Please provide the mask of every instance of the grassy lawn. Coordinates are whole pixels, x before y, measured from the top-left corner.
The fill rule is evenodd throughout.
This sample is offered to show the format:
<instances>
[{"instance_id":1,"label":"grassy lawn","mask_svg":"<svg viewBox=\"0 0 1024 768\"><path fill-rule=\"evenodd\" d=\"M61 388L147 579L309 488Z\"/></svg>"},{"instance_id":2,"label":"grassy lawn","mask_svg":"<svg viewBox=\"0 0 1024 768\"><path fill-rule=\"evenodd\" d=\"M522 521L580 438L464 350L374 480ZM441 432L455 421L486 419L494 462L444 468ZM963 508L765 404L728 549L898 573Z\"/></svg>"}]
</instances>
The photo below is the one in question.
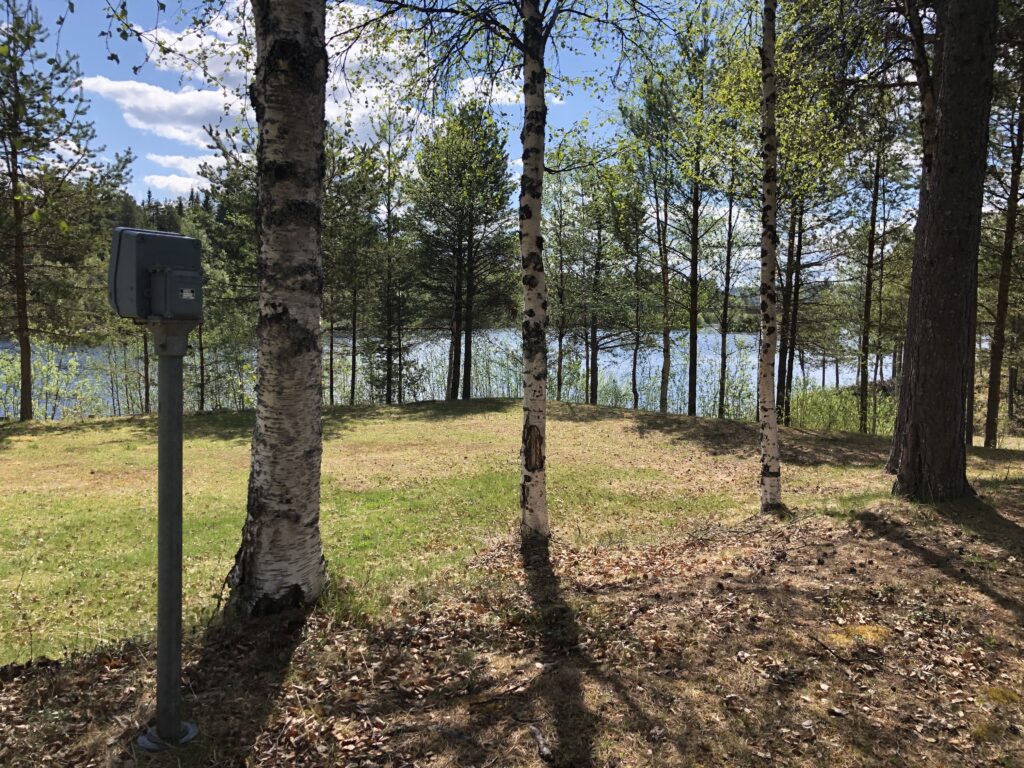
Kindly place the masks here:
<instances>
[{"instance_id":1,"label":"grassy lawn","mask_svg":"<svg viewBox=\"0 0 1024 768\"><path fill-rule=\"evenodd\" d=\"M0 664L90 649L101 643L146 632L152 627L155 596L155 517L156 447L154 417L0 427L0 595ZM396 595L440 581L469 579L466 557L515 530L517 507L519 408L505 401L329 410L325 417L322 523L325 550L334 576L350 583L363 611L378 612ZM653 543L691 531L710 521L728 521L749 515L756 507L756 434L753 425L638 414L610 409L554 404L549 429L549 483L552 520L559 538L575 546ZM234 554L244 516L251 414L197 415L186 419L184 498L185 623L199 622L211 613ZM880 469L887 441L855 435L822 436L792 431L786 433L785 496L796 510L841 515L886 498L891 481ZM1003 481L1022 472L1018 452L978 452L972 460L972 478Z\"/></svg>"},{"instance_id":2,"label":"grassy lawn","mask_svg":"<svg viewBox=\"0 0 1024 768\"><path fill-rule=\"evenodd\" d=\"M331 410L325 421L322 531L334 582L313 612L241 624L214 620L220 585L231 564L243 520L251 414L218 414L186 420L184 706L200 727L200 739L183 751L154 758L139 755L133 738L154 713L155 421L132 419L0 427L0 612L0 765L236 766L240 765L566 768L696 766L1023 766L1024 748L1024 453L973 449L968 473L980 497L944 505L915 505L890 498L886 439L783 429L785 496L794 514L785 520L757 514L756 429L748 424L553 404L549 428L550 552L521 554L516 545L519 409L510 401Z\"/></svg>"}]
</instances>

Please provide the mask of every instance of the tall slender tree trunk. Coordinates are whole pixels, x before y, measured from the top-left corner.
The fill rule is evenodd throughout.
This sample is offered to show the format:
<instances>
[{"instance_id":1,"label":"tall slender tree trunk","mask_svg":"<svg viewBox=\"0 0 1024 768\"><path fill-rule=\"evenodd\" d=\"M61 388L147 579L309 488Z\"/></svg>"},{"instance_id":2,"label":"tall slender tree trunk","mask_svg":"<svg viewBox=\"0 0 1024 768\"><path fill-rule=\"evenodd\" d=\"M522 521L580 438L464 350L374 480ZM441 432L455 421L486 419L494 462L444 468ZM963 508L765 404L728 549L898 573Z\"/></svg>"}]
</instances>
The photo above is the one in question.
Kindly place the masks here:
<instances>
[{"instance_id":1,"label":"tall slender tree trunk","mask_svg":"<svg viewBox=\"0 0 1024 768\"><path fill-rule=\"evenodd\" d=\"M598 225L592 288L592 298L589 329L590 337L589 389L589 404L596 405L598 401L598 384L599 378L598 359L599 353L598 322L598 315L597 308L599 304L601 279L603 242L603 229Z\"/></svg>"},{"instance_id":2,"label":"tall slender tree trunk","mask_svg":"<svg viewBox=\"0 0 1024 768\"><path fill-rule=\"evenodd\" d=\"M20 157L17 137L12 137L9 161L10 193L11 197L14 238L13 256L15 277L15 301L16 323L15 334L19 349L20 397L19 418L22 422L33 420L33 391L31 339L29 322L25 232L25 208L21 193L21 180ZM17 71L15 72L10 97L13 104L22 103Z\"/></svg>"},{"instance_id":3,"label":"tall slender tree trunk","mask_svg":"<svg viewBox=\"0 0 1024 768\"><path fill-rule=\"evenodd\" d=\"M732 255L734 227L733 221L734 197L731 181L727 197L727 220L725 254L724 285L720 329L720 354L718 408L717 415L719 419L725 419L725 406L728 352L729 313L732 270Z\"/></svg>"},{"instance_id":4,"label":"tall slender tree trunk","mask_svg":"<svg viewBox=\"0 0 1024 768\"><path fill-rule=\"evenodd\" d=\"M640 298L641 262L641 249L638 236L638 240L635 244L634 285L635 300L634 305L634 340L632 352L631 371L631 386L633 402L632 409L638 411L639 403L638 374L638 362L641 339L642 306Z\"/></svg>"},{"instance_id":5,"label":"tall slender tree trunk","mask_svg":"<svg viewBox=\"0 0 1024 768\"><path fill-rule=\"evenodd\" d=\"M358 287L355 281L353 281L352 288L352 302L350 346L350 372L349 405L354 407L356 391L358 354L357 353L357 331L358 309Z\"/></svg>"},{"instance_id":6,"label":"tall slender tree trunk","mask_svg":"<svg viewBox=\"0 0 1024 768\"><path fill-rule=\"evenodd\" d=\"M1008 372L1007 414L1009 419L1012 420L1015 418L1015 396L1017 391L1018 371L1018 366L1010 366Z\"/></svg>"},{"instance_id":7,"label":"tall slender tree trunk","mask_svg":"<svg viewBox=\"0 0 1024 768\"><path fill-rule=\"evenodd\" d=\"M870 352L870 340L871 326L877 219L881 173L881 147L876 147L872 176L872 183L865 269L865 281L859 355L859 431L867 434L868 424L868 359Z\"/></svg>"},{"instance_id":8,"label":"tall slender tree trunk","mask_svg":"<svg viewBox=\"0 0 1024 768\"><path fill-rule=\"evenodd\" d=\"M761 135L763 167L762 190L762 218L760 285L760 321L761 337L759 346L758 373L760 444L760 504L762 512L774 511L782 506L781 487L781 470L778 419L775 400L775 357L777 340L776 303L777 248L778 242L776 227L777 195L777 143L775 112L777 96L775 74L775 46L776 0L763 0L763 38L760 52L762 83L761 113L762 123Z\"/></svg>"},{"instance_id":9,"label":"tall slender tree trunk","mask_svg":"<svg viewBox=\"0 0 1024 768\"><path fill-rule=\"evenodd\" d=\"M916 249L912 273L901 398L904 421L896 439L900 445L892 452L899 457L894 493L919 501L937 501L972 494L966 475L966 405L971 362L974 352L974 319L981 212L995 48L996 0L949 0L937 8L943 37L938 73L936 113L941 116L927 197L917 235L923 241Z\"/></svg>"},{"instance_id":10,"label":"tall slender tree trunk","mask_svg":"<svg viewBox=\"0 0 1024 768\"><path fill-rule=\"evenodd\" d=\"M671 367L671 295L669 254L667 244L667 218L665 223L660 225L659 243L662 297L662 359L659 396L659 412L665 415L668 411L668 395ZM666 191L665 211L666 217L668 204Z\"/></svg>"},{"instance_id":11,"label":"tall slender tree trunk","mask_svg":"<svg viewBox=\"0 0 1024 768\"><path fill-rule=\"evenodd\" d=\"M449 374L448 391L445 399L452 400L458 399L461 376L461 360L463 308L464 255L460 246L456 254L456 267L455 282L453 288L453 306L451 330L451 361Z\"/></svg>"},{"instance_id":12,"label":"tall slender tree trunk","mask_svg":"<svg viewBox=\"0 0 1024 768\"><path fill-rule=\"evenodd\" d=\"M783 424L789 427L792 396L792 391L795 356L797 348L799 312L800 306L800 293L802 285L802 254L804 230L804 209L802 200L797 202L797 240L794 253L793 286L790 302L789 321L786 332L789 340L786 367L784 394L782 405Z\"/></svg>"},{"instance_id":13,"label":"tall slender tree trunk","mask_svg":"<svg viewBox=\"0 0 1024 768\"><path fill-rule=\"evenodd\" d=\"M785 401L787 366L789 355L789 334L794 266L794 257L797 235L797 206L795 200L790 211L786 255L785 273L782 286L781 319L779 323L778 362L776 389L776 404L781 414Z\"/></svg>"},{"instance_id":14,"label":"tall slender tree trunk","mask_svg":"<svg viewBox=\"0 0 1024 768\"><path fill-rule=\"evenodd\" d=\"M393 404L394 398L394 319L393 296L394 291L391 237L388 241L385 287L385 304L384 308L385 322L385 404L389 405ZM390 222L391 216L389 211L388 218Z\"/></svg>"},{"instance_id":15,"label":"tall slender tree trunk","mask_svg":"<svg viewBox=\"0 0 1024 768\"><path fill-rule=\"evenodd\" d=\"M319 528L322 434L320 385L322 366L320 323L322 283L321 216L324 163L324 112L327 59L325 40L325 3L321 0L253 0L253 15L257 54L255 75L250 93L260 132L257 148L259 259L259 302L256 412L246 517L240 546L229 578L231 607L244 614L268 613L316 600L328 581Z\"/></svg>"},{"instance_id":16,"label":"tall slender tree trunk","mask_svg":"<svg viewBox=\"0 0 1024 768\"><path fill-rule=\"evenodd\" d=\"M465 318L463 330L464 336L464 348L462 394L462 400L469 400L472 396L472 347L474 324L475 278L476 266L471 235L467 253L466 276Z\"/></svg>"},{"instance_id":17,"label":"tall slender tree trunk","mask_svg":"<svg viewBox=\"0 0 1024 768\"><path fill-rule=\"evenodd\" d=\"M397 401L400 406L404 401L404 393L403 389L404 379L404 343L403 338L404 326L403 324L404 296L400 289L396 296L397 334Z\"/></svg>"},{"instance_id":18,"label":"tall slender tree trunk","mask_svg":"<svg viewBox=\"0 0 1024 768\"><path fill-rule=\"evenodd\" d=\"M203 326L201 323L197 329L197 345L199 364L198 406L199 413L206 411L206 382L207 374L206 369L204 339L203 338Z\"/></svg>"},{"instance_id":19,"label":"tall slender tree trunk","mask_svg":"<svg viewBox=\"0 0 1024 768\"><path fill-rule=\"evenodd\" d=\"M689 295L688 320L689 344L687 405L687 415L696 417L698 347L699 297L699 277L698 273L700 236L699 231L700 221L701 187L698 181L694 181L691 186L690 237L690 266L688 279ZM700 167L698 162L695 173L699 176Z\"/></svg>"},{"instance_id":20,"label":"tall slender tree trunk","mask_svg":"<svg viewBox=\"0 0 1024 768\"><path fill-rule=\"evenodd\" d=\"M146 415L151 413L151 384L150 359L148 341L148 331L143 329L141 335L143 354L143 411Z\"/></svg>"},{"instance_id":21,"label":"tall slender tree trunk","mask_svg":"<svg viewBox=\"0 0 1024 768\"><path fill-rule=\"evenodd\" d=\"M922 159L919 192L918 214L915 224L915 238L912 273L924 258L922 251L925 243L922 227L928 205L934 167L934 160L938 139L937 91L936 81L940 74L944 36L941 31L936 38L933 63L929 62L926 43L926 35L916 2L904 0L907 20L911 31L912 54L911 58L919 93L921 110L919 120L922 139ZM907 418L906 407L913 395L903 388L907 385L906 377L894 375L899 381L899 397L896 420L890 453L885 469L892 474L896 474L900 461L900 452L904 444L904 430ZM917 313L908 312L907 337L918 332L912 325L917 322ZM911 351L905 347L900 351L899 370L901 374L906 366L903 356Z\"/></svg>"},{"instance_id":22,"label":"tall slender tree trunk","mask_svg":"<svg viewBox=\"0 0 1024 768\"><path fill-rule=\"evenodd\" d=\"M523 168L519 203L520 243L523 273L522 279L524 302L523 331L523 422L521 456L521 534L524 544L534 539L545 539L550 535L546 490L546 462L547 298L544 269L541 209L543 184L546 117L544 50L546 42L543 19L538 0L522 0L524 59L524 122L521 136Z\"/></svg>"},{"instance_id":23,"label":"tall slender tree trunk","mask_svg":"<svg viewBox=\"0 0 1024 768\"><path fill-rule=\"evenodd\" d=\"M329 354L329 404L333 407L335 403L335 323L332 317L329 326L329 342L328 346Z\"/></svg>"},{"instance_id":24,"label":"tall slender tree trunk","mask_svg":"<svg viewBox=\"0 0 1024 768\"><path fill-rule=\"evenodd\" d=\"M1018 94L1015 116L1016 123L1011 146L1011 166L1003 244L1000 260L1000 270L996 306L995 320L991 339L984 444L986 448L996 448L997 442L1002 365L1005 352L1006 326L1017 220L1024 144L1024 88Z\"/></svg>"}]
</instances>

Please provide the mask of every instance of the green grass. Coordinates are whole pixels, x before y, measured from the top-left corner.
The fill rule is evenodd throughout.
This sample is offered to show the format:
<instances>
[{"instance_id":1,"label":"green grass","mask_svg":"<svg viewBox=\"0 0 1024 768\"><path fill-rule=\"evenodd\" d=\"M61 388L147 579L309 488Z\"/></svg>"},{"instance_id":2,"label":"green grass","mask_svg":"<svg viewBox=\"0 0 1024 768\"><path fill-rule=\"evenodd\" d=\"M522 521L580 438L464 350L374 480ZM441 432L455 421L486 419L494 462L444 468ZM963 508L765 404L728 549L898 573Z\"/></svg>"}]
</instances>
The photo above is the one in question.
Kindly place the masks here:
<instances>
[{"instance_id":1,"label":"green grass","mask_svg":"<svg viewBox=\"0 0 1024 768\"><path fill-rule=\"evenodd\" d=\"M151 631L155 612L156 447L153 417L0 427L0 664L94 648L97 644ZM463 563L476 550L515 531L518 511L519 405L506 401L329 410L325 417L321 532L331 571L362 611L381 611L396 595L427 591L433 582L471 578ZM556 535L575 544L613 546L669 540L709 520L730 520L756 510L757 446L754 425L553 404L549 425L549 503ZM244 517L251 413L186 417L184 500L184 604L186 625L200 622L211 613L234 555ZM885 440L852 435L825 436L796 430L784 432L786 501L798 509L837 515L887 497L890 480L880 469L888 445ZM1002 478L1020 463L1018 451L980 452L973 466L983 477Z\"/></svg>"}]
</instances>

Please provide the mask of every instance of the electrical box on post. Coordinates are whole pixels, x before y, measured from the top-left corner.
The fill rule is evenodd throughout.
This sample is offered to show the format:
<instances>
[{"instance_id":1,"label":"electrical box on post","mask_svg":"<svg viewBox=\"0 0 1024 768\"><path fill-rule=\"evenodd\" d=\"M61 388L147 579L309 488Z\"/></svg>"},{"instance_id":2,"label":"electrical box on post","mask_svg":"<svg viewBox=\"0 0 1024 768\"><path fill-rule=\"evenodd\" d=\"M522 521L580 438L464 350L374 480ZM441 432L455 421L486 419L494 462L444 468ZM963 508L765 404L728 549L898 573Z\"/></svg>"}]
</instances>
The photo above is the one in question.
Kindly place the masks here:
<instances>
[{"instance_id":1,"label":"electrical box on post","mask_svg":"<svg viewBox=\"0 0 1024 768\"><path fill-rule=\"evenodd\" d=\"M120 227L115 229L112 240L108 280L109 302L119 316L152 323L171 322L199 323L202 319L202 275L200 245L198 240L173 233Z\"/></svg>"}]
</instances>

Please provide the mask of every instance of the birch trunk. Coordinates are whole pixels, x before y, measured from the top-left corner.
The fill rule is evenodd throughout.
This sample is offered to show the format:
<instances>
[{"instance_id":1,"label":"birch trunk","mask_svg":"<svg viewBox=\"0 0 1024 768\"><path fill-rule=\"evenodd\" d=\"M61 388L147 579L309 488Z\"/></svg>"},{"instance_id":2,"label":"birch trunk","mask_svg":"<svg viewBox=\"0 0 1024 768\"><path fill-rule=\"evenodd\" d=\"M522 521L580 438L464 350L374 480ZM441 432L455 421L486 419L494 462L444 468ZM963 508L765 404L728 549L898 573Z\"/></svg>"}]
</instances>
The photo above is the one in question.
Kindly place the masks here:
<instances>
[{"instance_id":1,"label":"birch trunk","mask_svg":"<svg viewBox=\"0 0 1024 768\"><path fill-rule=\"evenodd\" d=\"M1002 366L1005 349L1005 336L1017 219L1022 167L1022 151L1024 147L1024 100L1019 93L1016 114L1016 123L1011 150L1011 168L1003 246L1001 254L995 318L990 353L984 447L996 448L997 440Z\"/></svg>"},{"instance_id":2,"label":"birch trunk","mask_svg":"<svg viewBox=\"0 0 1024 768\"><path fill-rule=\"evenodd\" d=\"M325 5L323 0L253 0L257 58L251 97L259 127L257 158L259 201L259 293L257 402L246 519L229 582L232 590L229 605L242 614L266 614L312 601L319 596L328 580L319 531L321 441L322 435L320 384L322 350L320 340L322 273L320 228L324 163L324 107L327 57L325 43Z\"/></svg>"},{"instance_id":3,"label":"birch trunk","mask_svg":"<svg viewBox=\"0 0 1024 768\"><path fill-rule=\"evenodd\" d=\"M695 180L691 185L690 238L690 260L688 282L689 293L688 322L689 351L688 364L687 416L696 416L699 310L698 304L699 294L699 277L698 273L700 240L699 228L700 224L701 185ZM699 176L700 170L699 162L694 173Z\"/></svg>"},{"instance_id":4,"label":"birch trunk","mask_svg":"<svg viewBox=\"0 0 1024 768\"><path fill-rule=\"evenodd\" d=\"M761 468L760 477L760 504L762 512L774 511L782 507L780 453L777 411L775 401L775 358L777 341L776 304L777 244L776 217L777 195L777 141L775 119L776 98L775 63L775 40L776 0L763 0L763 38L760 53L762 76L762 157L763 161L761 262L760 277L760 340L758 366L760 445Z\"/></svg>"},{"instance_id":5,"label":"birch trunk","mask_svg":"<svg viewBox=\"0 0 1024 768\"><path fill-rule=\"evenodd\" d=\"M936 88L939 121L926 202L920 223L912 273L900 405L904 420L892 452L899 459L893 493L918 501L938 501L972 494L966 475L966 403L974 352L974 319L981 212L995 48L996 0L950 0L938 7L943 35Z\"/></svg>"},{"instance_id":6,"label":"birch trunk","mask_svg":"<svg viewBox=\"0 0 1024 768\"><path fill-rule=\"evenodd\" d=\"M520 192L519 229L524 304L523 327L523 420L521 458L521 535L524 545L535 539L546 539L550 533L547 508L545 459L547 359L546 338L547 316L547 297L543 260L543 245L541 212L546 121L544 43L543 19L538 0L522 0L524 59L524 122L521 136L523 167Z\"/></svg>"},{"instance_id":7,"label":"birch trunk","mask_svg":"<svg viewBox=\"0 0 1024 768\"><path fill-rule=\"evenodd\" d=\"M720 420L725 418L725 403L728 353L727 346L729 326L729 312L732 271L733 221L734 196L730 179L730 186L727 196L728 203L725 254L724 286L720 327L720 354L718 403L717 416Z\"/></svg>"}]
</instances>

